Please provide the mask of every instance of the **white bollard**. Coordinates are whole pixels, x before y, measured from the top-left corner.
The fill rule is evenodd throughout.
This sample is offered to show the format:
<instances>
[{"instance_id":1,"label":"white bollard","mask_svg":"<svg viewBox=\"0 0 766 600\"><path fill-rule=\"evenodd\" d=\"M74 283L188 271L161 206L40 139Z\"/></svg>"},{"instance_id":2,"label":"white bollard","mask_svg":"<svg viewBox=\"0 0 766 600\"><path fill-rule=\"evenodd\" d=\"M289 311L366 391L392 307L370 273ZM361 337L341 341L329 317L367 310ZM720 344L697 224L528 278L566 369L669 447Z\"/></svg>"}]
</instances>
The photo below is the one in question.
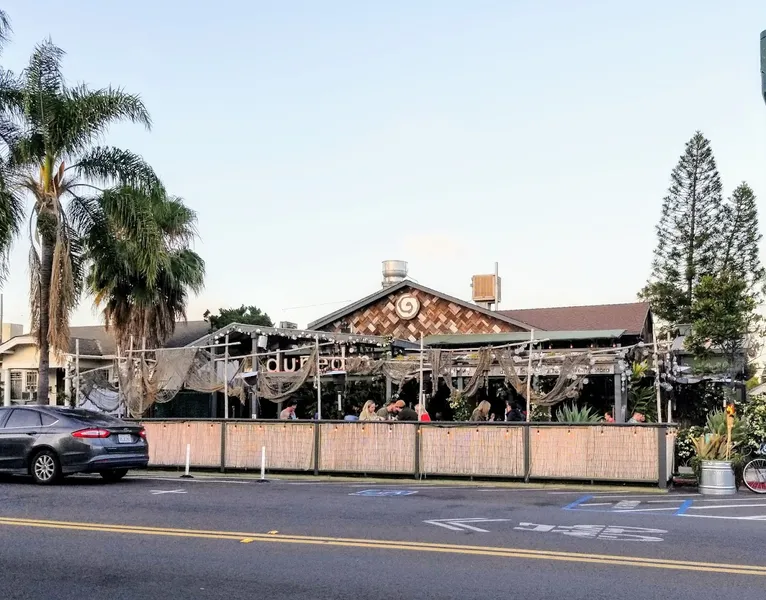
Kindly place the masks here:
<instances>
[{"instance_id":1,"label":"white bollard","mask_svg":"<svg viewBox=\"0 0 766 600\"><path fill-rule=\"evenodd\" d=\"M264 446L262 447L261 460L261 481L265 480L266 458L266 447Z\"/></svg>"},{"instance_id":2,"label":"white bollard","mask_svg":"<svg viewBox=\"0 0 766 600\"><path fill-rule=\"evenodd\" d=\"M180 477L185 478L193 478L190 474L190 444L187 444L186 449L185 474Z\"/></svg>"}]
</instances>

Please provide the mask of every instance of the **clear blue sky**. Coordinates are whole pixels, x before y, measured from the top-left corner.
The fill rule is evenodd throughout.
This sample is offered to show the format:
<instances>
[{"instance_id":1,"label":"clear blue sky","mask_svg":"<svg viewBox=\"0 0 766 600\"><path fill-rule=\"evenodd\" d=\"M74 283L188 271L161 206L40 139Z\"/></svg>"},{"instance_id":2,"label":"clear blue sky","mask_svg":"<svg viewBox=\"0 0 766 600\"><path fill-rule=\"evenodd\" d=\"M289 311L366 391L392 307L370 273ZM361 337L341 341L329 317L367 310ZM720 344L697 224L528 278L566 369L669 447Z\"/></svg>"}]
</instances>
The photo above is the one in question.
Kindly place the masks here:
<instances>
[{"instance_id":1,"label":"clear blue sky","mask_svg":"<svg viewBox=\"0 0 766 600\"><path fill-rule=\"evenodd\" d=\"M195 246L208 263L205 293L190 302L189 318L199 318L205 308L255 303L275 318L305 323L379 288L381 259L409 260L412 276L425 285L469 299L471 274L490 271L498 260L504 280L503 308L631 301L648 275L657 221L671 171L688 138L699 128L711 139L727 194L744 179L766 198L766 106L760 96L758 39L766 24L764 0L695 0L628 2L544 0L401 1L375 2L312 0L71 2L12 0L4 5L13 20L14 38L1 59L7 68L21 69L35 43L48 35L68 52L64 68L69 79L100 86L112 83L142 94L156 124L151 134L127 125L113 129L107 141L140 152L158 171L171 190L198 211L201 240ZM27 239L22 238L14 251L11 277L5 288L5 320L27 324ZM85 298L73 322L86 325L99 320L90 300ZM325 304L297 311L284 308Z\"/></svg>"}]
</instances>

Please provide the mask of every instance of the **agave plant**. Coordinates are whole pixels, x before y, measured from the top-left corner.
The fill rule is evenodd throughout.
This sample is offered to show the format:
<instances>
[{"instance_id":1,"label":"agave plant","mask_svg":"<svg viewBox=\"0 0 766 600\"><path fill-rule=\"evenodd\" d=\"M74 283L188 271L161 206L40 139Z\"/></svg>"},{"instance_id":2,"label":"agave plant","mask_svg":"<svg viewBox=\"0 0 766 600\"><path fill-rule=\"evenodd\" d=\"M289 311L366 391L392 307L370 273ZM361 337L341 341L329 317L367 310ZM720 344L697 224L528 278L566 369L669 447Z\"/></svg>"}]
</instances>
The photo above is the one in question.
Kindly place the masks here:
<instances>
[{"instance_id":1,"label":"agave plant","mask_svg":"<svg viewBox=\"0 0 766 600\"><path fill-rule=\"evenodd\" d=\"M575 423L589 423L598 422L600 419L599 415L589 406L578 407L575 403L568 405L564 405L556 411L556 419L558 422Z\"/></svg>"}]
</instances>

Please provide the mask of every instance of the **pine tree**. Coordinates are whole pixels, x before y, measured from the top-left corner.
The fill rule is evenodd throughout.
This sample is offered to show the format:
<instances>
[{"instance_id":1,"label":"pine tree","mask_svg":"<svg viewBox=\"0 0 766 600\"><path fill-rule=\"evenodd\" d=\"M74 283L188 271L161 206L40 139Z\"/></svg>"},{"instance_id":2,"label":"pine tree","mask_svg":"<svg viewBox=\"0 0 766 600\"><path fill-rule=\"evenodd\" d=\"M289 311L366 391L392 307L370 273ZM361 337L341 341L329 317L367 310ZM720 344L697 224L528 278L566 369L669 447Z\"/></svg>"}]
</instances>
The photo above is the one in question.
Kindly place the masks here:
<instances>
[{"instance_id":1,"label":"pine tree","mask_svg":"<svg viewBox=\"0 0 766 600\"><path fill-rule=\"evenodd\" d=\"M721 220L722 234L722 244L720 249L718 271L727 272L747 282L746 291L758 298L762 295L766 274L760 260L759 246L762 236L759 231L756 199L753 190L744 182L735 189L727 203L723 207Z\"/></svg>"},{"instance_id":2,"label":"pine tree","mask_svg":"<svg viewBox=\"0 0 766 600\"><path fill-rule=\"evenodd\" d=\"M721 240L720 221L722 209L722 186L710 143L699 131L686 144L685 150L671 174L671 185L663 202L661 218L656 228L658 241L654 254L651 277L639 294L640 297L651 302L655 314L662 319L676 324L690 322L694 289L702 277L714 273L716 269L716 253Z\"/></svg>"}]
</instances>

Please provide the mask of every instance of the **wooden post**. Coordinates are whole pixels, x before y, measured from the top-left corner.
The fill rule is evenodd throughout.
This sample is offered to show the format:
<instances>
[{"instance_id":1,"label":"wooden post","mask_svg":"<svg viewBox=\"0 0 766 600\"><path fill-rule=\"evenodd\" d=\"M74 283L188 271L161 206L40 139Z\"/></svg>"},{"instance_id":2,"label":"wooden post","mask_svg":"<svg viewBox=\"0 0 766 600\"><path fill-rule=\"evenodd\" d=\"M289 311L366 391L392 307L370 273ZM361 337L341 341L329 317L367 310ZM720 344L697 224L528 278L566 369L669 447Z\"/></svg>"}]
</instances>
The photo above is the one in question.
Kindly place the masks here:
<instances>
[{"instance_id":1,"label":"wooden post","mask_svg":"<svg viewBox=\"0 0 766 600\"><path fill-rule=\"evenodd\" d=\"M527 372L526 393L526 421L531 422L531 392L532 370L532 356L534 337L534 328L530 332L529 352Z\"/></svg>"},{"instance_id":2,"label":"wooden post","mask_svg":"<svg viewBox=\"0 0 766 600\"><path fill-rule=\"evenodd\" d=\"M657 418L658 423L662 423L662 406L661 397L660 374L660 363L658 347L655 329L653 325L653 344L655 368L655 386L656 396ZM668 424L670 421L670 416L668 413Z\"/></svg>"},{"instance_id":3,"label":"wooden post","mask_svg":"<svg viewBox=\"0 0 766 600\"><path fill-rule=\"evenodd\" d=\"M322 407L321 403L322 399L321 392L321 380L320 369L319 356L320 358L319 349L319 336L317 335L315 339L316 363L316 377L317 399L317 420L322 421Z\"/></svg>"},{"instance_id":4,"label":"wooden post","mask_svg":"<svg viewBox=\"0 0 766 600\"><path fill-rule=\"evenodd\" d=\"M223 376L224 384L224 419L229 419L228 391L228 352L229 336L228 332L225 336L224 361L224 372Z\"/></svg>"},{"instance_id":5,"label":"wooden post","mask_svg":"<svg viewBox=\"0 0 766 600\"><path fill-rule=\"evenodd\" d=\"M422 421L422 415L425 409L424 396L424 380L423 382L424 374L424 337L421 331L420 342L419 374L419 393L418 404L420 405L420 409L418 412L418 421Z\"/></svg>"},{"instance_id":6,"label":"wooden post","mask_svg":"<svg viewBox=\"0 0 766 600\"><path fill-rule=\"evenodd\" d=\"M80 395L81 395L79 359L80 351L80 339L76 337L75 344L75 362L76 376L75 380L76 384L75 392L76 402L76 407L80 407Z\"/></svg>"}]
</instances>

